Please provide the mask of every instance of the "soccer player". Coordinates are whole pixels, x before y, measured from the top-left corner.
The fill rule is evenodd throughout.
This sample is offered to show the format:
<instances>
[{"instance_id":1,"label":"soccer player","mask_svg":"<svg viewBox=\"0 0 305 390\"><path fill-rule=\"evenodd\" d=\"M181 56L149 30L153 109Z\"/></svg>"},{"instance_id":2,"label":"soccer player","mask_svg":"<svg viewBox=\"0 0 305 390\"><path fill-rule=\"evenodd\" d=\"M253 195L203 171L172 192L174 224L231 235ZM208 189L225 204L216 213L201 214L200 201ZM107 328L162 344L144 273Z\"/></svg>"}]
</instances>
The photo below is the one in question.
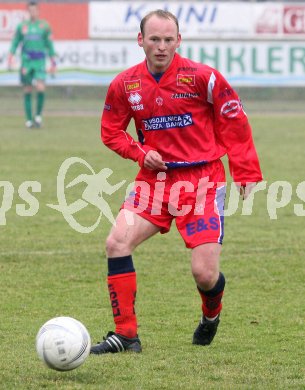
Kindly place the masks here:
<instances>
[{"instance_id":1,"label":"soccer player","mask_svg":"<svg viewBox=\"0 0 305 390\"><path fill-rule=\"evenodd\" d=\"M225 280L219 266L224 227L225 171L220 159L228 154L230 172L245 198L257 182L263 180L250 126L239 97L222 75L215 69L180 56L176 51L181 41L177 18L168 11L156 10L146 15L141 22L138 37L138 45L144 49L146 57L143 62L124 71L111 82L106 98L101 123L101 134L104 144L124 158L138 162L140 169L135 181L134 189L124 202L106 241L106 249L108 260L108 287L116 331L107 334L103 341L91 347L91 354L115 353L125 351L141 352L142 346L138 335L135 302L137 287L135 269L132 256L133 250L145 240L158 233L169 232L173 219L187 247L191 249L191 269L201 301L201 319L193 335L192 343L196 345L209 345L215 336L220 319ZM135 141L127 131L128 124L133 117L139 141Z\"/></svg>"},{"instance_id":2,"label":"soccer player","mask_svg":"<svg viewBox=\"0 0 305 390\"><path fill-rule=\"evenodd\" d=\"M46 87L45 83L46 75L46 56L49 55L51 63L51 67L50 71L53 75L56 69L55 54L53 43L51 39L51 31L48 23L38 18L39 14L37 1L30 1L27 7L29 14L29 19L20 23L17 27L11 46L8 59L8 66L10 70L13 65L13 58L19 45L21 44L21 63L20 76L21 82L24 88L24 107L26 119L26 128L40 127L42 124L42 114L45 98L45 91ZM33 116L32 107L32 96L34 81L37 94L35 116Z\"/></svg>"}]
</instances>

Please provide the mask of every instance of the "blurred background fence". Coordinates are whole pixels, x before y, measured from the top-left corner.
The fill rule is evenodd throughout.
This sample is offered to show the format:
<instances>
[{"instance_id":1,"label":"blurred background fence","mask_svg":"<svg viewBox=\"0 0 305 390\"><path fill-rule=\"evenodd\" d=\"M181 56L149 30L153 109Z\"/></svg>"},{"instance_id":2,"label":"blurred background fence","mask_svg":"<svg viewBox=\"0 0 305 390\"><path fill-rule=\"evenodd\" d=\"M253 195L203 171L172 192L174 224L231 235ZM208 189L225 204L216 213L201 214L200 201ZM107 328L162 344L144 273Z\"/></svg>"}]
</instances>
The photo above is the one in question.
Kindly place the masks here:
<instances>
[{"instance_id":1,"label":"blurred background fence","mask_svg":"<svg viewBox=\"0 0 305 390\"><path fill-rule=\"evenodd\" d=\"M40 17L47 20L51 25L57 54L58 70L55 78L48 77L48 84L54 87L54 95L59 93L68 98L79 94L101 96L115 75L124 69L140 61L144 58L142 49L137 46L136 39L141 18L150 10L158 8L168 9L178 17L183 40L179 50L182 55L197 61L206 63L220 70L235 88L242 89L245 98L259 101L263 99L295 102L297 107L304 103L305 71L305 1L275 1L271 2L259 1L133 1L67 1L39 1ZM18 55L13 73L7 71L7 56L11 40L18 23L27 17L25 2L0 1L0 81L1 95L11 94L14 86L19 85L18 68Z\"/></svg>"}]
</instances>

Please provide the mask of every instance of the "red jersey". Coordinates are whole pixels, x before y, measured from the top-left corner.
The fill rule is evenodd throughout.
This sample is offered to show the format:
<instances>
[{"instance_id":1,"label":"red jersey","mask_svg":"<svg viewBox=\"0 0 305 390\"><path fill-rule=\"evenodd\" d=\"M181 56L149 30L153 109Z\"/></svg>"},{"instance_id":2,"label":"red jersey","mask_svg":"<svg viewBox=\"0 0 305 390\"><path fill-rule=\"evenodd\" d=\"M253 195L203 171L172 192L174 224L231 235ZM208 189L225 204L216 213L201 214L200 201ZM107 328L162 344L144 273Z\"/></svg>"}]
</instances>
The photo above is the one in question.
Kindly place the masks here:
<instances>
[{"instance_id":1,"label":"red jersey","mask_svg":"<svg viewBox=\"0 0 305 390\"><path fill-rule=\"evenodd\" d=\"M128 158L138 162L142 167L146 153L150 150L156 150L162 157L166 164L170 168L203 164L217 160L227 154L231 174L235 182L245 183L262 181L262 176L249 122L237 94L221 74L216 70L206 65L182 57L176 53L170 66L162 76L158 83L149 72L145 61L121 73L112 81L107 94L101 122L101 134L104 144L124 158ZM129 123L133 117L138 137L138 142L126 131Z\"/></svg>"}]
</instances>

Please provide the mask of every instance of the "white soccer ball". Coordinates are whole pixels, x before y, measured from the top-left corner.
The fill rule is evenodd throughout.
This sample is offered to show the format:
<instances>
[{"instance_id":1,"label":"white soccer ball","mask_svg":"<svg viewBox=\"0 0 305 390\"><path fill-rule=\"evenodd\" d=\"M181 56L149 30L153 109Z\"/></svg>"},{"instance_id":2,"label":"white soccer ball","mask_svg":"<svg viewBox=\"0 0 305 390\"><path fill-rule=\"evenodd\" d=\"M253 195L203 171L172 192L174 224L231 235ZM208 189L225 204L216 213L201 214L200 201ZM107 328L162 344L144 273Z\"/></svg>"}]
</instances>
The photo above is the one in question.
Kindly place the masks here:
<instances>
[{"instance_id":1,"label":"white soccer ball","mask_svg":"<svg viewBox=\"0 0 305 390\"><path fill-rule=\"evenodd\" d=\"M86 359L90 352L91 343L90 336L85 326L79 321L70 317L56 317L46 322L39 330L36 337L36 350L39 357L49 368L60 371L66 371L74 369L81 365Z\"/></svg>"}]
</instances>

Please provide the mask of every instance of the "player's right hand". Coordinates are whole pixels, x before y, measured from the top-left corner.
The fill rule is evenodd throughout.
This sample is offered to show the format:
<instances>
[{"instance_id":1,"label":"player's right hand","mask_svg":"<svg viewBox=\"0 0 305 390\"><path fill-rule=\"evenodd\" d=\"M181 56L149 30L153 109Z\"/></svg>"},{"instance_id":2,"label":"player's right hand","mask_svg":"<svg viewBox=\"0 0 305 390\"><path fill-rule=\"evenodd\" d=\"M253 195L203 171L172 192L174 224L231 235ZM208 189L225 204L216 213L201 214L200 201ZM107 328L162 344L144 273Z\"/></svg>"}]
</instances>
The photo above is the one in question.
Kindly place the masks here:
<instances>
[{"instance_id":1,"label":"player's right hand","mask_svg":"<svg viewBox=\"0 0 305 390\"><path fill-rule=\"evenodd\" d=\"M149 150L144 159L144 167L151 170L158 170L163 171L167 170L167 168L164 161L163 161L161 156L157 151L151 150Z\"/></svg>"},{"instance_id":2,"label":"player's right hand","mask_svg":"<svg viewBox=\"0 0 305 390\"><path fill-rule=\"evenodd\" d=\"M49 72L52 78L56 77L55 76L56 70L57 70L56 66L56 62L54 57L51 57L50 62L51 62L51 66L50 67Z\"/></svg>"}]
</instances>

